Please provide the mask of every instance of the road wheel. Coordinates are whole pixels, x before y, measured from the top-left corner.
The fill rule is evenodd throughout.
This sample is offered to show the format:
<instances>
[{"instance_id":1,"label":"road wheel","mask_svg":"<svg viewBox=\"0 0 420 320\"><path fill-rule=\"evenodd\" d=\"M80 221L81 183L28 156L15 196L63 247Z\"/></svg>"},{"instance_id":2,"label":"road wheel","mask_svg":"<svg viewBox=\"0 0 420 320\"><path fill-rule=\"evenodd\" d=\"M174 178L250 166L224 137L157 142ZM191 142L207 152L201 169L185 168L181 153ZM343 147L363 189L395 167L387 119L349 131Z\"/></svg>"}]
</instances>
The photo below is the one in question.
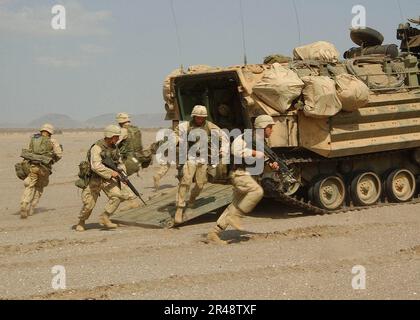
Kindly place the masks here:
<instances>
[{"instance_id":1,"label":"road wheel","mask_svg":"<svg viewBox=\"0 0 420 320\"><path fill-rule=\"evenodd\" d=\"M385 183L386 187L387 195L391 201L401 203L410 201L413 197L415 193L416 185L416 178L410 170L406 169L398 169L391 172L388 176Z\"/></svg>"},{"instance_id":2,"label":"road wheel","mask_svg":"<svg viewBox=\"0 0 420 320\"><path fill-rule=\"evenodd\" d=\"M381 180L377 174L373 172L367 172L358 175L352 180L351 187L351 195L354 202L357 206L370 206L376 204L380 198L382 190Z\"/></svg>"},{"instance_id":3,"label":"road wheel","mask_svg":"<svg viewBox=\"0 0 420 320\"><path fill-rule=\"evenodd\" d=\"M320 179L314 186L313 191L313 195L315 203L321 208L332 211L336 210L342 207L346 197L346 191L344 182L342 178L338 176L330 176Z\"/></svg>"}]
</instances>

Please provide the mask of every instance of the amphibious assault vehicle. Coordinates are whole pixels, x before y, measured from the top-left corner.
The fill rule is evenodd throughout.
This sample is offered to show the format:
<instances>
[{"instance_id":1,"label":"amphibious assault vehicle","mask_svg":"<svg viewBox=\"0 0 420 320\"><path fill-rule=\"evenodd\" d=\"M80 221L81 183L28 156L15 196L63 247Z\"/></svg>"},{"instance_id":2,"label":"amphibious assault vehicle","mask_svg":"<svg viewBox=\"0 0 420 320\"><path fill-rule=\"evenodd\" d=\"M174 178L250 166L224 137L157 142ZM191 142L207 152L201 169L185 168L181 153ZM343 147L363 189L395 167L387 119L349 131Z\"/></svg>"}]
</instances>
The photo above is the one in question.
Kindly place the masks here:
<instances>
[{"instance_id":1,"label":"amphibious assault vehicle","mask_svg":"<svg viewBox=\"0 0 420 320\"><path fill-rule=\"evenodd\" d=\"M242 65L225 68L215 68L202 65L191 67L186 71L177 70L167 78L164 87L164 95L166 103L167 119L173 121L174 126L180 121L187 121L193 107L198 104L207 106L210 113L210 120L224 128L251 128L254 120L258 115L267 114L273 117L276 123L270 143L271 148L286 161L301 184L299 189L291 190L287 196L278 190L282 182L275 174L262 176L261 181L267 196L318 213L334 212L395 203L417 202L419 197L418 184L420 176L420 84L419 62L420 54L420 30L407 24L399 26L397 36L402 42L400 49L395 45L383 45L383 36L371 28L351 30L351 38L360 47L352 48L344 54L345 60L338 61L334 48L323 43L295 49L294 59L273 56L266 60L277 64ZM342 91L350 90L351 83L340 84L338 78L350 76L365 85L365 98L361 97L363 90L354 89L346 98ZM324 84L309 88L317 77L335 82L336 92L323 88ZM302 79L303 89L290 99L287 93L299 87L295 80L287 83L288 75ZM229 113L221 114L218 110L220 105L229 106ZM272 70L277 68L280 72L280 78Z\"/></svg>"},{"instance_id":2,"label":"amphibious assault vehicle","mask_svg":"<svg viewBox=\"0 0 420 320\"><path fill-rule=\"evenodd\" d=\"M294 49L294 59L277 55L268 57L262 65L242 65L220 68L201 65L175 71L166 78L163 89L167 119L172 121L174 127L181 121L188 121L194 105L205 105L208 109L211 121L226 129L242 129L252 128L254 119L260 114L267 114L275 118L274 132L269 142L272 150L285 161L299 183L298 188L292 188L285 192L281 177L275 172L267 172L259 179L267 197L316 214L349 211L381 206L420 202L419 186L420 170L420 30L407 23L398 27L397 38L402 41L399 49L397 45L383 45L383 35L370 28L352 30L350 37L359 46L344 53L344 60L340 60L338 51L330 43L322 42ZM175 190L160 194L148 202L147 207L133 210L116 216L112 220L118 223L151 227L172 227L175 210ZM185 221L222 208L232 201L231 187L222 183L228 183L226 172L221 166L213 177L213 184L209 184L198 200L194 209L187 209L184 216ZM412 23L420 25L420 21L413 20Z\"/></svg>"}]
</instances>

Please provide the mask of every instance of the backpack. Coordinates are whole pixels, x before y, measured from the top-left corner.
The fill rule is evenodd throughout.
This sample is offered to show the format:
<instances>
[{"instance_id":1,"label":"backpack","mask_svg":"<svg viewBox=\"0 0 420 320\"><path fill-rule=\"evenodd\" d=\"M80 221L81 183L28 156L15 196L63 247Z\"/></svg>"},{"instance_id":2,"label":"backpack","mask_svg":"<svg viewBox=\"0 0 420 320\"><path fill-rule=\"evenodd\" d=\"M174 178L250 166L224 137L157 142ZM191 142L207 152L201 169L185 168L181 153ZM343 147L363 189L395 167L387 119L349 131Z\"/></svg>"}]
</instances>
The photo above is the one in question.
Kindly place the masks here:
<instances>
[{"instance_id":1,"label":"backpack","mask_svg":"<svg viewBox=\"0 0 420 320\"><path fill-rule=\"evenodd\" d=\"M53 146L49 137L46 137L40 134L35 134L31 139L29 147L29 149L33 154L37 155L50 156L52 159L53 153Z\"/></svg>"},{"instance_id":2,"label":"backpack","mask_svg":"<svg viewBox=\"0 0 420 320\"><path fill-rule=\"evenodd\" d=\"M89 184L90 179L92 175L92 171L90 163L90 156L91 148L95 145L92 145L87 154L86 160L80 162L79 167L79 171L78 175L79 179L75 182L75 186L83 190L87 188Z\"/></svg>"},{"instance_id":3,"label":"backpack","mask_svg":"<svg viewBox=\"0 0 420 320\"><path fill-rule=\"evenodd\" d=\"M20 180L24 180L29 176L30 172L30 165L28 161L25 160L16 164L15 165L15 171L17 176Z\"/></svg>"},{"instance_id":4,"label":"backpack","mask_svg":"<svg viewBox=\"0 0 420 320\"><path fill-rule=\"evenodd\" d=\"M120 152L123 157L127 157L129 154L133 154L137 152L141 152L143 149L142 140L142 136L141 132L138 127L134 126L130 126L126 128L127 130L128 135L127 139L126 139L120 143L119 148Z\"/></svg>"},{"instance_id":5,"label":"backpack","mask_svg":"<svg viewBox=\"0 0 420 320\"><path fill-rule=\"evenodd\" d=\"M40 134L35 134L31 139L29 149L23 149L22 152L21 157L27 161L37 163L49 167L54 163L54 157L53 146L49 137L46 137Z\"/></svg>"}]
</instances>

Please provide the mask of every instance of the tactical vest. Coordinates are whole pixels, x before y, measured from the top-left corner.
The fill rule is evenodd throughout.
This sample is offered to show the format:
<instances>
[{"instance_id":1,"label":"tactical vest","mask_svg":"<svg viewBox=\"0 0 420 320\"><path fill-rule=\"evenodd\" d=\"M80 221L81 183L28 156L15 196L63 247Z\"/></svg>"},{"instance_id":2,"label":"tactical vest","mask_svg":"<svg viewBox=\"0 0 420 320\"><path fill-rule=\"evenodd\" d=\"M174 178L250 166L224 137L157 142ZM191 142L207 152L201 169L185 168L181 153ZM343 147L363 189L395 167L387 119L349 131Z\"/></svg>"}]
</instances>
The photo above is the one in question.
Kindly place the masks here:
<instances>
[{"instance_id":1,"label":"tactical vest","mask_svg":"<svg viewBox=\"0 0 420 320\"><path fill-rule=\"evenodd\" d=\"M119 144L119 148L121 155L125 158L130 154L140 153L143 149L142 142L142 136L141 132L138 127L129 125L126 129L127 129L128 137Z\"/></svg>"},{"instance_id":2,"label":"tactical vest","mask_svg":"<svg viewBox=\"0 0 420 320\"><path fill-rule=\"evenodd\" d=\"M39 155L47 156L53 158L54 153L53 150L53 145L51 141L50 137L47 137L40 134L35 134L31 139L29 147L29 151L34 154Z\"/></svg>"},{"instance_id":3,"label":"tactical vest","mask_svg":"<svg viewBox=\"0 0 420 320\"><path fill-rule=\"evenodd\" d=\"M238 164L235 164L235 157L231 151L230 155L230 159L231 167L233 170L241 169L246 170L246 169L255 167L255 163L250 164L246 163L244 156L242 159L242 163ZM244 140L245 134L243 134L237 137L237 138L241 137L245 142L246 148L250 149L251 150L255 150L255 146L254 145L256 137L253 135L252 142L250 142L245 139Z\"/></svg>"},{"instance_id":4,"label":"tactical vest","mask_svg":"<svg viewBox=\"0 0 420 320\"><path fill-rule=\"evenodd\" d=\"M190 132L196 129L200 129L205 130L208 138L208 143L210 143L211 136L211 132L210 127L207 120L204 125L205 126L200 127L196 127L193 121L190 121L188 125L187 134L187 139L190 133ZM189 149L196 144L199 143L200 139L198 138L195 142L193 141L188 141L188 149Z\"/></svg>"},{"instance_id":5,"label":"tactical vest","mask_svg":"<svg viewBox=\"0 0 420 320\"><path fill-rule=\"evenodd\" d=\"M111 158L117 167L119 164L120 156L120 152L118 148L119 147L109 147L106 142L102 139L95 143L95 145L100 147L102 151L100 155L102 159L109 158ZM90 151L89 149L88 158L90 162Z\"/></svg>"}]
</instances>

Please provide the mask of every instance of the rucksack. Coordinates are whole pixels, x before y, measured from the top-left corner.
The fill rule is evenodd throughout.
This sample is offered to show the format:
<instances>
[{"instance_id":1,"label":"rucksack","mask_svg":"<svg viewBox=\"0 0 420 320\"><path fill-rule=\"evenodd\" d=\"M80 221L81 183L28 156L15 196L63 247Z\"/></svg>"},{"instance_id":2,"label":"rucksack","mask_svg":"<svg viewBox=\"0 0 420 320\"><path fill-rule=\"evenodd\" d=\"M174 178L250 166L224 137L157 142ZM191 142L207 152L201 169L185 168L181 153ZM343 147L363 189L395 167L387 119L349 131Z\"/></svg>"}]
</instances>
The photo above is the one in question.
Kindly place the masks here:
<instances>
[{"instance_id":1,"label":"rucksack","mask_svg":"<svg viewBox=\"0 0 420 320\"><path fill-rule=\"evenodd\" d=\"M53 146L51 141L49 137L46 137L40 134L35 134L31 139L29 146L29 149L23 149L21 155L22 158L26 160L34 163L38 163L43 165L49 167L54 163L54 157Z\"/></svg>"},{"instance_id":2,"label":"rucksack","mask_svg":"<svg viewBox=\"0 0 420 320\"><path fill-rule=\"evenodd\" d=\"M92 175L92 171L90 163L90 154L91 150L94 145L92 145L87 154L86 160L81 161L79 165L79 171L78 175L79 179L75 182L75 186L83 190L87 188L89 184L90 179Z\"/></svg>"},{"instance_id":3,"label":"rucksack","mask_svg":"<svg viewBox=\"0 0 420 320\"><path fill-rule=\"evenodd\" d=\"M123 141L119 144L119 148L120 152L123 157L127 157L129 154L133 154L137 152L141 152L143 149L142 140L142 136L141 132L138 127L134 126L130 126L125 129L127 129L128 137Z\"/></svg>"},{"instance_id":4,"label":"rucksack","mask_svg":"<svg viewBox=\"0 0 420 320\"><path fill-rule=\"evenodd\" d=\"M20 180L24 180L29 176L30 172L30 165L28 161L25 160L21 162L15 164L15 171L17 176Z\"/></svg>"}]
</instances>

